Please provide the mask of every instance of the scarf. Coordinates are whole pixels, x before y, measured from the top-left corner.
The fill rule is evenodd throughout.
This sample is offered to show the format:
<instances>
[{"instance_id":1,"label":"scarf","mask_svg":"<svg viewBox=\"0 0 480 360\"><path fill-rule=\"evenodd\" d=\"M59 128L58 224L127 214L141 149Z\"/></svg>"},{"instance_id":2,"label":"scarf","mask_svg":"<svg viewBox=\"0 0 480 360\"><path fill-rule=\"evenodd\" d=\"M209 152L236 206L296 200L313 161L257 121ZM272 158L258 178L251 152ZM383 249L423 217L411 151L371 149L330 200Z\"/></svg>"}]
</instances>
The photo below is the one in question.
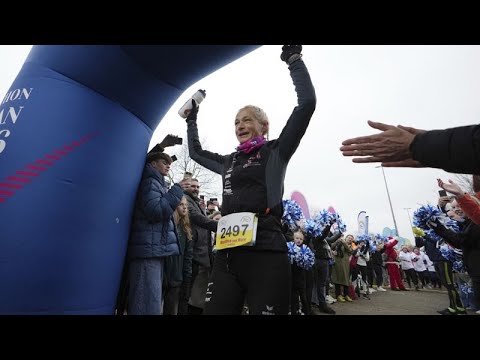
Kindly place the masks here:
<instances>
[{"instance_id":1,"label":"scarf","mask_svg":"<svg viewBox=\"0 0 480 360\"><path fill-rule=\"evenodd\" d=\"M247 154L257 149L258 149L264 145L266 141L265 137L261 136L257 136L237 146L236 150L243 153Z\"/></svg>"}]
</instances>

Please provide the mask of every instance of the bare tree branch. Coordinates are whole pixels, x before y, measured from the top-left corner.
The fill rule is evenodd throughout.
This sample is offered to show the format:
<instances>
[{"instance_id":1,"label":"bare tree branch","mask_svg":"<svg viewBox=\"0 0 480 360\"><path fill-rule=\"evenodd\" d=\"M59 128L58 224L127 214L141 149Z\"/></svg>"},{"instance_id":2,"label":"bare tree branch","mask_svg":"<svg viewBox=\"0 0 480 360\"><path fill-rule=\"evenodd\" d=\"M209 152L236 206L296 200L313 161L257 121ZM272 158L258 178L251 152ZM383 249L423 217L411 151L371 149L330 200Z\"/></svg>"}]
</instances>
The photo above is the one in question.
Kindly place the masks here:
<instances>
[{"instance_id":1,"label":"bare tree branch","mask_svg":"<svg viewBox=\"0 0 480 360\"><path fill-rule=\"evenodd\" d=\"M188 144L184 143L176 155L177 161L172 164L169 175L170 181L173 183L180 181L183 177L185 172L189 172L193 174L193 178L198 179L200 186L200 194L205 195L207 199L215 197L221 198L222 189L221 176L201 166L189 157ZM202 146L206 149L205 141L202 141Z\"/></svg>"}]
</instances>

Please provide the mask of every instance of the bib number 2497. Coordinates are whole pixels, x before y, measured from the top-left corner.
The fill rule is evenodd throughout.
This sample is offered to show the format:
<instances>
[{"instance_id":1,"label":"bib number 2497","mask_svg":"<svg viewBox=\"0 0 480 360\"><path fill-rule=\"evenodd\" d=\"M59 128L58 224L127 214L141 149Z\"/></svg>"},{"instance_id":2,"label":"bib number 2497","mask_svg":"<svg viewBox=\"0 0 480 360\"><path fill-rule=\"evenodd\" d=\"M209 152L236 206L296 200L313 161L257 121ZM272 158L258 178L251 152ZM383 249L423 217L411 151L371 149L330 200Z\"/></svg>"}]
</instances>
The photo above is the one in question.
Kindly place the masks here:
<instances>
[{"instance_id":1,"label":"bib number 2497","mask_svg":"<svg viewBox=\"0 0 480 360\"><path fill-rule=\"evenodd\" d=\"M254 213L246 212L241 212L228 215L221 218L218 224L216 236L216 249L218 250L240 246L252 246L255 244L258 218Z\"/></svg>"}]
</instances>

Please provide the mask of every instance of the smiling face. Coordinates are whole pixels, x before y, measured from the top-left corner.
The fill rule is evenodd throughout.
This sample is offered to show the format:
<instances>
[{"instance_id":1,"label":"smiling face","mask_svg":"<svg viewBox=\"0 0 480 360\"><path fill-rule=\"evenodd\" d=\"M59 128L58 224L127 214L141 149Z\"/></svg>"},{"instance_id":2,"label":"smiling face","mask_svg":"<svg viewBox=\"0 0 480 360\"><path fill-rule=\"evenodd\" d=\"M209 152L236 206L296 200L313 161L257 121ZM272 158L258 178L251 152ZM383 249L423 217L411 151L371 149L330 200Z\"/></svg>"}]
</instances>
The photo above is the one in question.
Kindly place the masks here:
<instances>
[{"instance_id":1,"label":"smiling face","mask_svg":"<svg viewBox=\"0 0 480 360\"><path fill-rule=\"evenodd\" d=\"M268 119L264 111L257 107L251 106L246 106L239 111L235 119L235 131L238 142L241 144L257 136L264 135L268 133L269 124L268 123Z\"/></svg>"}]
</instances>

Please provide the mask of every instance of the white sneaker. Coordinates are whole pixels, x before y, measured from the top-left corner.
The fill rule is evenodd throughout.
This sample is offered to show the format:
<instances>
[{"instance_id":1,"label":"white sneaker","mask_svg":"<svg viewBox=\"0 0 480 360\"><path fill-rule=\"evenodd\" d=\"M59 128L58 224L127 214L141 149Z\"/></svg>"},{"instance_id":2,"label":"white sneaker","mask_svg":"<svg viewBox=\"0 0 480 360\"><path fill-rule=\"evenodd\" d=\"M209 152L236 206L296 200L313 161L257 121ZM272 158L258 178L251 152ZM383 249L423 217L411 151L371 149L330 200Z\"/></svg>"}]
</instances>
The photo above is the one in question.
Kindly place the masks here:
<instances>
[{"instance_id":1,"label":"white sneaker","mask_svg":"<svg viewBox=\"0 0 480 360\"><path fill-rule=\"evenodd\" d=\"M479 310L474 313L480 315L480 310Z\"/></svg>"},{"instance_id":2,"label":"white sneaker","mask_svg":"<svg viewBox=\"0 0 480 360\"><path fill-rule=\"evenodd\" d=\"M380 285L377 289L377 291L379 291L384 292L388 290L385 289L381 286Z\"/></svg>"},{"instance_id":3,"label":"white sneaker","mask_svg":"<svg viewBox=\"0 0 480 360\"><path fill-rule=\"evenodd\" d=\"M327 302L330 304L337 302L337 300L329 295L328 295L325 297Z\"/></svg>"},{"instance_id":4,"label":"white sneaker","mask_svg":"<svg viewBox=\"0 0 480 360\"><path fill-rule=\"evenodd\" d=\"M378 291L372 288L369 288L369 294L376 293L374 292Z\"/></svg>"}]
</instances>

